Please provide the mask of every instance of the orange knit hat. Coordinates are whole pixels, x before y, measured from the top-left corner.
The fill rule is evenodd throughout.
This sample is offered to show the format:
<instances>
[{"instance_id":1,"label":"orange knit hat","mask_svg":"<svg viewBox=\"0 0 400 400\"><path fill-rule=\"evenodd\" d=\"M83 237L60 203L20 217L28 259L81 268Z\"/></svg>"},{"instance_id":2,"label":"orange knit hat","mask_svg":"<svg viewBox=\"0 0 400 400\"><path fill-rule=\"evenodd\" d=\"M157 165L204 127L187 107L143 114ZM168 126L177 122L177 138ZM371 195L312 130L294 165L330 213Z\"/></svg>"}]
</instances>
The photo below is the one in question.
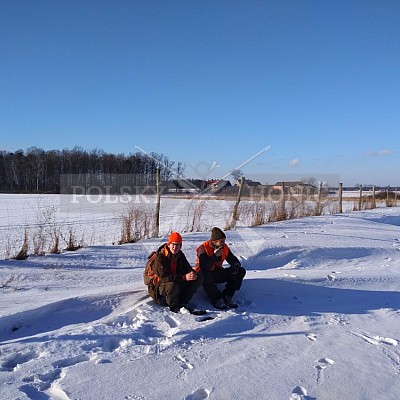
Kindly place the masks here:
<instances>
[{"instance_id":1,"label":"orange knit hat","mask_svg":"<svg viewBox=\"0 0 400 400\"><path fill-rule=\"evenodd\" d=\"M172 243L172 242L181 244L182 246L182 239L181 235L177 232L172 232L169 237L168 240L168 244Z\"/></svg>"}]
</instances>

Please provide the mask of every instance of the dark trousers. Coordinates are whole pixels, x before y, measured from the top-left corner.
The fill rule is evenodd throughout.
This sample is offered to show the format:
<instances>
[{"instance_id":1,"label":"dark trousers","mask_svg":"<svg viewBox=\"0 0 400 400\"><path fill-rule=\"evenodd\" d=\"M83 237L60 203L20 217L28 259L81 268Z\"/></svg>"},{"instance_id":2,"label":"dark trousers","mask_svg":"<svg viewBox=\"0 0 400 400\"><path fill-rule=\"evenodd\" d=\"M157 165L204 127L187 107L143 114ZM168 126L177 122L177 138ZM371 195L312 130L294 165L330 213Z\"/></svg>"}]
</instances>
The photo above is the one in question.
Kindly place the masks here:
<instances>
[{"instance_id":1,"label":"dark trousers","mask_svg":"<svg viewBox=\"0 0 400 400\"><path fill-rule=\"evenodd\" d=\"M234 269L231 267L227 268L217 268L213 271L203 271L204 277L203 287L208 297L213 301L217 300L224 296L234 296L235 291L239 290L242 284L243 279L246 274L246 270L242 267L234 274ZM226 282L225 288L222 293L218 290L217 284Z\"/></svg>"},{"instance_id":2,"label":"dark trousers","mask_svg":"<svg viewBox=\"0 0 400 400\"><path fill-rule=\"evenodd\" d=\"M198 273L196 281L184 281L184 280L176 282L162 282L158 284L153 293L149 289L149 293L156 303L162 305L166 305L170 307L175 307L181 304L187 304L191 299L203 282L203 276Z\"/></svg>"}]
</instances>

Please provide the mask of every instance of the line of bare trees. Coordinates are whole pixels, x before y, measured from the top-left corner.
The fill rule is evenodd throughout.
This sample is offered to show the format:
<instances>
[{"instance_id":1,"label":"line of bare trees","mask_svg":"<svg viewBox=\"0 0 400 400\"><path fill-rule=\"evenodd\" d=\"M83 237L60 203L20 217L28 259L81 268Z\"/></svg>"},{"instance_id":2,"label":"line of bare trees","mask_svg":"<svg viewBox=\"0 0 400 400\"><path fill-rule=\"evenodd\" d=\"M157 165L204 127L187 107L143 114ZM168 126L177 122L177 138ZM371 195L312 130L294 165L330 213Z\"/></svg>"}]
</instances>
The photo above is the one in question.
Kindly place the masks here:
<instances>
[{"instance_id":1,"label":"line of bare trees","mask_svg":"<svg viewBox=\"0 0 400 400\"><path fill-rule=\"evenodd\" d=\"M61 151L57 150L46 151L36 147L30 147L26 151L18 150L14 152L0 151L0 192L7 193L60 193L60 177L72 175L95 175L125 174L140 177L139 185L149 185L155 183L157 167L161 169L161 179L168 182L173 176L173 170L179 174L183 173L183 166L180 162L176 164L163 155L154 153L148 154L138 153L126 155L122 154L111 154L98 149L87 151L79 147L75 147L71 150L65 149Z\"/></svg>"}]
</instances>

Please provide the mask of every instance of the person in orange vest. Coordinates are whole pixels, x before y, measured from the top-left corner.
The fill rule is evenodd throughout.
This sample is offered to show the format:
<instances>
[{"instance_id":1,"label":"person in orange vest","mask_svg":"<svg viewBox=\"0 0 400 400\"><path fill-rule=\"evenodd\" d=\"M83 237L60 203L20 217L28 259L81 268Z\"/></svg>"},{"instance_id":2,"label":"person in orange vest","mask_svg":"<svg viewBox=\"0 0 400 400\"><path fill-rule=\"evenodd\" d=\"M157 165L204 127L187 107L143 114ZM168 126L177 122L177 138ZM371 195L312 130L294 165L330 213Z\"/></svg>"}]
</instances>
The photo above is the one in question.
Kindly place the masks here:
<instances>
[{"instance_id":1,"label":"person in orange vest","mask_svg":"<svg viewBox=\"0 0 400 400\"><path fill-rule=\"evenodd\" d=\"M221 309L235 308L239 306L232 301L235 291L239 290L246 272L238 259L231 251L226 243L226 235L220 228L214 227L211 232L211 239L201 244L197 249L197 259L195 267L196 272L201 272L204 277L203 287L207 295L216 309ZM224 290L221 292L218 288L218 283L226 283ZM225 260L231 266L227 268L222 267Z\"/></svg>"},{"instance_id":2,"label":"person in orange vest","mask_svg":"<svg viewBox=\"0 0 400 400\"><path fill-rule=\"evenodd\" d=\"M183 241L181 235L177 232L172 232L168 238L168 242L158 248L152 267L152 268L157 277L157 282L153 285L148 285L148 292L157 304L169 306L170 310L177 313L182 307L186 307L194 294L203 283L203 277L195 272L190 265L181 249Z\"/></svg>"}]
</instances>

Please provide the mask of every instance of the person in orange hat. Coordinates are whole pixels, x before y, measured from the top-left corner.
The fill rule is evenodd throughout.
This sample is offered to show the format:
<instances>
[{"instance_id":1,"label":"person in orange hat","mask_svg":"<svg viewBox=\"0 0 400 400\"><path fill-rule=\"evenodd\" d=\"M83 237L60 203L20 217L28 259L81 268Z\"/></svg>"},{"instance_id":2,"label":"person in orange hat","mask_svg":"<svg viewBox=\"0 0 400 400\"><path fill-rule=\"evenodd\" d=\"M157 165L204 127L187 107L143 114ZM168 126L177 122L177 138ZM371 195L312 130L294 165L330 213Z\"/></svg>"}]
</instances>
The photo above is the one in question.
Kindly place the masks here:
<instances>
[{"instance_id":1,"label":"person in orange hat","mask_svg":"<svg viewBox=\"0 0 400 400\"><path fill-rule=\"evenodd\" d=\"M148 292L157 304L168 306L172 312L179 312L182 307L186 307L191 299L203 282L203 278L201 274L197 274L190 265L181 249L182 247L182 236L177 232L172 232L168 238L168 242L159 247L156 252L152 267L153 272L157 278L152 283L148 285Z\"/></svg>"}]
</instances>

